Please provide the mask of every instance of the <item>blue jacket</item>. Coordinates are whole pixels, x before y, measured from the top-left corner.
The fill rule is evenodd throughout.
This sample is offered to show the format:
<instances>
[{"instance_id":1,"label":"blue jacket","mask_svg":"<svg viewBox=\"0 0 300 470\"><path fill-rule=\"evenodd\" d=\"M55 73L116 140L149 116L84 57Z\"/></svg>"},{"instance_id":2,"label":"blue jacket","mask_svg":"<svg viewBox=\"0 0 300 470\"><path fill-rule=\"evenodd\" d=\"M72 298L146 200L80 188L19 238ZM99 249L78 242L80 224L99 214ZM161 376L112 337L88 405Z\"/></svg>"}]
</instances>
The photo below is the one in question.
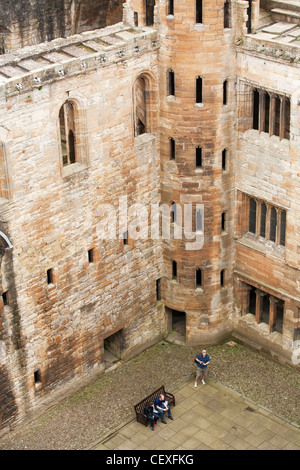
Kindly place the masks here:
<instances>
[{"instance_id":1,"label":"blue jacket","mask_svg":"<svg viewBox=\"0 0 300 470\"><path fill-rule=\"evenodd\" d=\"M202 362L204 363L202 364L201 365L198 361L196 366L202 369L203 369L207 368L207 364L210 360L210 358L208 354L207 353L205 357L201 355L203 354L201 353L200 353L195 357Z\"/></svg>"}]
</instances>

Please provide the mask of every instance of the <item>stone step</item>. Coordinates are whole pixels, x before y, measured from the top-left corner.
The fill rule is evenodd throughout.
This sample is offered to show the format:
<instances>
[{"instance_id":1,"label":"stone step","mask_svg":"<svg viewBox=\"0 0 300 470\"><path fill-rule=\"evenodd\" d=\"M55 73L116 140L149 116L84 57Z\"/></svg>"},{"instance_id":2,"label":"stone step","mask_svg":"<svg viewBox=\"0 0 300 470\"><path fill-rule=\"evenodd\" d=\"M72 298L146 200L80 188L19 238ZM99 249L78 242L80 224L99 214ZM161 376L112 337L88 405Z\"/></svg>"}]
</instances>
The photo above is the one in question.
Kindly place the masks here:
<instances>
[{"instance_id":1,"label":"stone step","mask_svg":"<svg viewBox=\"0 0 300 470\"><path fill-rule=\"evenodd\" d=\"M289 10L279 9L281 8L276 8L271 10L272 15L272 19L276 21L280 21L297 23L300 22L300 11L299 13L293 12Z\"/></svg>"},{"instance_id":2,"label":"stone step","mask_svg":"<svg viewBox=\"0 0 300 470\"><path fill-rule=\"evenodd\" d=\"M299 0L269 0L268 5L268 9L270 10L277 9L281 9L291 11L296 13L300 13L300 4Z\"/></svg>"}]
</instances>

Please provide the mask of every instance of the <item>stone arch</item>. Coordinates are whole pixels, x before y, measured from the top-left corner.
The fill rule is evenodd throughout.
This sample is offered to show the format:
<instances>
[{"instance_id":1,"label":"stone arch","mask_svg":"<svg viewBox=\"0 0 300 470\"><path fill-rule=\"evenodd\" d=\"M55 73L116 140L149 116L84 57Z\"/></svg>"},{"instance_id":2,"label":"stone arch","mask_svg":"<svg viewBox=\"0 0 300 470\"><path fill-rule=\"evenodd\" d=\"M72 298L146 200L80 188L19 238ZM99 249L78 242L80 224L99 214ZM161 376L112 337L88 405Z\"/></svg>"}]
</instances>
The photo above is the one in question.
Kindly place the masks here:
<instances>
[{"instance_id":1,"label":"stone arch","mask_svg":"<svg viewBox=\"0 0 300 470\"><path fill-rule=\"evenodd\" d=\"M153 133L155 126L155 124L157 93L155 85L155 80L153 76L150 72L141 72L135 79L133 85L133 103L134 125L134 135L135 137L145 133Z\"/></svg>"},{"instance_id":2,"label":"stone arch","mask_svg":"<svg viewBox=\"0 0 300 470\"><path fill-rule=\"evenodd\" d=\"M86 155L87 149L85 139L85 126L84 113L80 101L72 97L67 99L59 108L58 115L59 136L60 142L60 152L62 164L63 167L76 163L86 163Z\"/></svg>"}]
</instances>

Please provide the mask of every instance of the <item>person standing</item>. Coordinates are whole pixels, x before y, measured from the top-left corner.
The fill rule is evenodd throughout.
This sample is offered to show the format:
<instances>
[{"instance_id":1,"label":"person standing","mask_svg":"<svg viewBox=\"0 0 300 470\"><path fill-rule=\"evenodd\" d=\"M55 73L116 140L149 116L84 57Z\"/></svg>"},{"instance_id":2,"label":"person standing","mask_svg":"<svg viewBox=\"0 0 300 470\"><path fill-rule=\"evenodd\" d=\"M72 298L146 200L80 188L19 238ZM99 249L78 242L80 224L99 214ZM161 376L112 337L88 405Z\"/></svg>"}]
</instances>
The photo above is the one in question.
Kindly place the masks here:
<instances>
[{"instance_id":1,"label":"person standing","mask_svg":"<svg viewBox=\"0 0 300 470\"><path fill-rule=\"evenodd\" d=\"M203 384L205 384L205 380L204 380L207 375L208 369L208 365L210 361L210 358L206 351L207 350L202 350L202 352L197 355L195 359L195 360L197 364L197 369L196 373L195 384L194 386L197 387L198 379L201 375L201 380Z\"/></svg>"}]
</instances>

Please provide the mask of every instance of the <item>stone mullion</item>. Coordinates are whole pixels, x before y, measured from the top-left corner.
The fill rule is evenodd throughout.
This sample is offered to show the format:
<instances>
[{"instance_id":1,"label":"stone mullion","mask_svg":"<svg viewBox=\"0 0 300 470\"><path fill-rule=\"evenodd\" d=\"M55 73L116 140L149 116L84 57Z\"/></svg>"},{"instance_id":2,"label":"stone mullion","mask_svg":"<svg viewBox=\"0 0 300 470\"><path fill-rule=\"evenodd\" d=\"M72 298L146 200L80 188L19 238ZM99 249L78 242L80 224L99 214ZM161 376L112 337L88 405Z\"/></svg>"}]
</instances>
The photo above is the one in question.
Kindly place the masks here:
<instances>
[{"instance_id":1,"label":"stone mullion","mask_svg":"<svg viewBox=\"0 0 300 470\"><path fill-rule=\"evenodd\" d=\"M264 131L265 119L265 92L261 90L259 90L259 132L263 132Z\"/></svg>"},{"instance_id":2,"label":"stone mullion","mask_svg":"<svg viewBox=\"0 0 300 470\"><path fill-rule=\"evenodd\" d=\"M274 327L276 322L276 306L279 300L272 296L270 296L270 301L269 320L269 331L272 332L274 331Z\"/></svg>"},{"instance_id":3,"label":"stone mullion","mask_svg":"<svg viewBox=\"0 0 300 470\"><path fill-rule=\"evenodd\" d=\"M276 230L275 241L276 245L279 245L280 243L280 230L281 226L280 215L280 211L276 208L275 207L276 213Z\"/></svg>"},{"instance_id":4,"label":"stone mullion","mask_svg":"<svg viewBox=\"0 0 300 470\"><path fill-rule=\"evenodd\" d=\"M270 237L270 222L271 208L267 203L266 206L267 207L266 214L266 230L265 237L267 241Z\"/></svg>"},{"instance_id":5,"label":"stone mullion","mask_svg":"<svg viewBox=\"0 0 300 470\"><path fill-rule=\"evenodd\" d=\"M255 236L256 238L259 237L260 233L260 229L261 213L261 204L260 202L256 200L256 231Z\"/></svg>"},{"instance_id":6,"label":"stone mullion","mask_svg":"<svg viewBox=\"0 0 300 470\"><path fill-rule=\"evenodd\" d=\"M256 289L255 291L256 295L256 310L255 312L256 322L259 323L261 322L262 312L262 299L265 294L260 289Z\"/></svg>"},{"instance_id":7,"label":"stone mullion","mask_svg":"<svg viewBox=\"0 0 300 470\"><path fill-rule=\"evenodd\" d=\"M269 125L269 134L270 136L274 135L275 131L275 118L276 100L274 94L270 94L270 106Z\"/></svg>"},{"instance_id":8,"label":"stone mullion","mask_svg":"<svg viewBox=\"0 0 300 470\"><path fill-rule=\"evenodd\" d=\"M280 98L280 122L279 137L281 141L284 137L285 133L285 100L282 98Z\"/></svg>"}]
</instances>

